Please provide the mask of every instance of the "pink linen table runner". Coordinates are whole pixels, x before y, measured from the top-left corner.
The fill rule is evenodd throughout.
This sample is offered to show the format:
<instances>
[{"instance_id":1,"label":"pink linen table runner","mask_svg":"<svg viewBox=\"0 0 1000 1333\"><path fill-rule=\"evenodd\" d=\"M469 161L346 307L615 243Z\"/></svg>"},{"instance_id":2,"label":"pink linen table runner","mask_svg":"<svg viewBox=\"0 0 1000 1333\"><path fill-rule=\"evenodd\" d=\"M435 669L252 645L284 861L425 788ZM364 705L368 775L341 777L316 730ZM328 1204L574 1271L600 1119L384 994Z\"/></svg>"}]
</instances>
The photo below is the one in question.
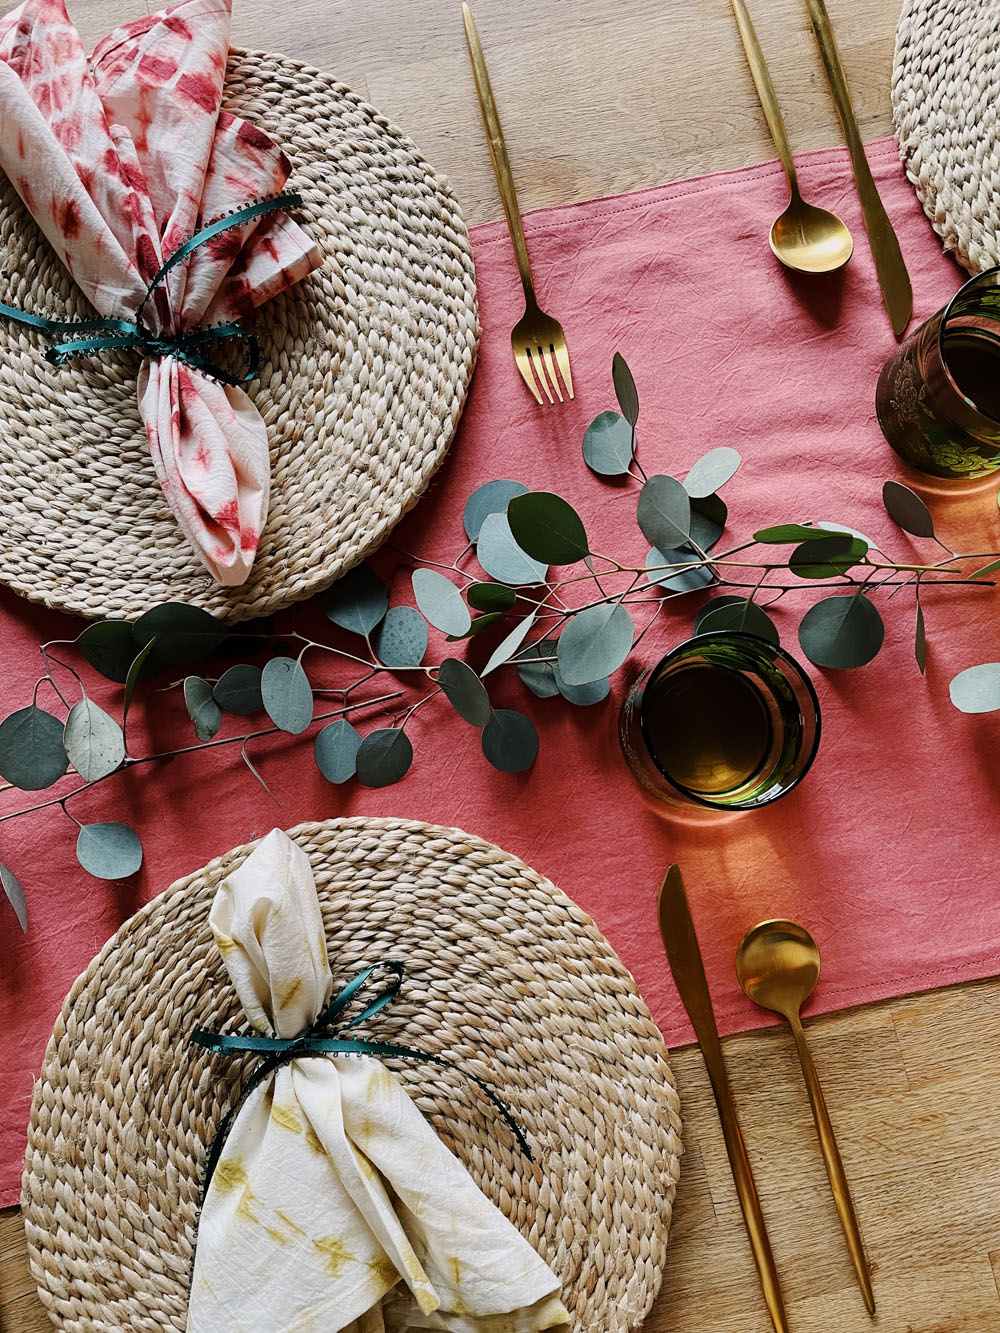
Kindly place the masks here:
<instances>
[{"instance_id":1,"label":"pink linen table runner","mask_svg":"<svg viewBox=\"0 0 1000 1333\"><path fill-rule=\"evenodd\" d=\"M624 682L592 709L533 699L512 674L495 689L495 703L528 710L539 726L542 748L532 771L504 777L484 763L477 731L428 705L410 723L416 761L402 784L379 791L329 785L313 767L308 736L261 741L252 756L281 804L278 811L227 747L112 779L73 804L80 820L126 819L144 834L146 865L134 880L110 886L88 878L75 863L73 831L57 808L0 825L0 857L23 877L29 897L31 932L25 939L2 903L3 965L0 986L5 1078L0 1137L0 1202L15 1199L31 1089L53 1020L73 979L129 912L176 878L274 826L339 815L398 816L466 828L520 855L589 910L634 974L669 1044L691 1039L657 936L655 902L662 871L675 859L683 868L723 1032L767 1022L742 996L732 970L736 945L747 927L766 916L790 915L810 926L823 949L824 971L813 1009L831 1009L993 973L1000 958L1000 898L991 843L999 821L996 718L959 715L948 701L947 681L966 665L1000 658L995 592L946 587L924 596L929 642L926 681L913 663L913 610L902 593L886 607L887 646L865 670L836 673L810 668L823 707L823 737L815 766L799 789L770 808L709 825L679 823L645 804L618 751L615 721ZM848 220L859 240L847 270L825 279L796 278L780 268L766 245L767 229L786 199L777 163L530 215L525 225L544 305L565 323L578 400L556 408L538 408L515 371L507 335L522 310L516 267L502 222L473 232L484 338L469 403L448 465L392 541L425 559L452 561L462 548L461 511L470 491L503 476L564 494L581 512L597 548L645 557L635 524L635 489L599 481L583 465L580 442L587 422L613 404L611 354L620 349L634 370L640 396L639 447L644 469L680 475L712 445L736 445L745 461L726 491L733 542L770 522L809 518L850 523L903 559L928 557L927 545L900 535L880 506L881 483L904 475L874 421L874 386L880 365L894 345L863 233L846 154L838 149L799 158L804 188ZM954 293L962 274L943 254L902 173L894 142L871 146L872 168L900 236L921 320ZM1 713L23 706L39 673L37 644L77 633L79 623L2 594L0 601L6 664ZM941 535L959 550L995 549L1000 533L994 496L931 500ZM190 723L175 692L134 737L136 754L191 743ZM698 596L661 619L636 654L646 664L688 635ZM796 627L809 599L789 594L774 610L785 644L797 654ZM718 240L712 249L693 243L710 207ZM0 814L33 803L18 793L0 794Z\"/></svg>"},{"instance_id":2,"label":"pink linen table runner","mask_svg":"<svg viewBox=\"0 0 1000 1333\"><path fill-rule=\"evenodd\" d=\"M239 319L319 266L323 256L295 221L277 211L220 233L170 270L146 301L146 291L166 260L207 223L281 190L292 171L286 155L260 128L220 110L229 41L231 0L185 0L168 11L127 24L104 39L89 62L62 0L30 0L0 19L0 164L91 305L104 317L131 320L142 314L153 335L165 338ZM211 379L176 355L145 356L138 377L138 402L158 478L181 526L215 579L224 584L242 584L251 568L268 507L269 457L265 423L243 388Z\"/></svg>"}]
</instances>

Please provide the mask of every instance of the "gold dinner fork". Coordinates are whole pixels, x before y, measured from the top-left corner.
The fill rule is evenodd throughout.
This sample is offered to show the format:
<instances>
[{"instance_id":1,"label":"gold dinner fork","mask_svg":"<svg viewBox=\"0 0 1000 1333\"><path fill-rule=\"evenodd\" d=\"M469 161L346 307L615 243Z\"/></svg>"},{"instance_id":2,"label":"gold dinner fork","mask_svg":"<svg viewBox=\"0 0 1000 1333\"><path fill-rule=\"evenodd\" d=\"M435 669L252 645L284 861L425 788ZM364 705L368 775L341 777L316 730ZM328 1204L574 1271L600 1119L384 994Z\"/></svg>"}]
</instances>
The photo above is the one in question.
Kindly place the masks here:
<instances>
[{"instance_id":1,"label":"gold dinner fork","mask_svg":"<svg viewBox=\"0 0 1000 1333\"><path fill-rule=\"evenodd\" d=\"M539 385L550 403L554 402L552 389L561 403L565 400L556 369L557 365L570 400L574 395L568 349L564 332L559 322L541 310L536 299L528 254L510 165L482 48L468 4L463 2L464 26L492 162L498 185L524 291L526 306L524 315L512 330L511 340L514 359L521 376L539 404L543 403Z\"/></svg>"}]
</instances>

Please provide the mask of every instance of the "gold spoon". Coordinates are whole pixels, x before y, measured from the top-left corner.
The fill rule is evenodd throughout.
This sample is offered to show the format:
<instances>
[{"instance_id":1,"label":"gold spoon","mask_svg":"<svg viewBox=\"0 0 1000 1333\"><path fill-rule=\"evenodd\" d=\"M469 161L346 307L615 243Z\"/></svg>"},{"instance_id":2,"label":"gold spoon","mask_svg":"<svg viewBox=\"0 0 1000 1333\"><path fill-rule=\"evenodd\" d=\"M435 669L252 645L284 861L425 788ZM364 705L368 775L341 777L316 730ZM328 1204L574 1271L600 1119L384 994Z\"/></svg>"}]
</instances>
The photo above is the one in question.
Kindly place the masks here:
<instances>
[{"instance_id":1,"label":"gold spoon","mask_svg":"<svg viewBox=\"0 0 1000 1333\"><path fill-rule=\"evenodd\" d=\"M747 933L737 952L736 971L743 990L752 1001L783 1016L788 1022L794 1037L839 1218L846 1237L851 1258L870 1316L876 1312L868 1264L852 1199L823 1094L800 1020L800 1009L815 988L820 972L820 954L815 941L802 925L786 920L771 920L758 925Z\"/></svg>"},{"instance_id":2,"label":"gold spoon","mask_svg":"<svg viewBox=\"0 0 1000 1333\"><path fill-rule=\"evenodd\" d=\"M731 0L746 55L768 126L787 177L790 194L789 205L772 225L768 241L773 253L785 266L801 272L824 273L838 269L850 259L853 251L853 239L847 226L835 213L806 203L799 191L796 168L778 103L761 48L744 0Z\"/></svg>"}]
</instances>

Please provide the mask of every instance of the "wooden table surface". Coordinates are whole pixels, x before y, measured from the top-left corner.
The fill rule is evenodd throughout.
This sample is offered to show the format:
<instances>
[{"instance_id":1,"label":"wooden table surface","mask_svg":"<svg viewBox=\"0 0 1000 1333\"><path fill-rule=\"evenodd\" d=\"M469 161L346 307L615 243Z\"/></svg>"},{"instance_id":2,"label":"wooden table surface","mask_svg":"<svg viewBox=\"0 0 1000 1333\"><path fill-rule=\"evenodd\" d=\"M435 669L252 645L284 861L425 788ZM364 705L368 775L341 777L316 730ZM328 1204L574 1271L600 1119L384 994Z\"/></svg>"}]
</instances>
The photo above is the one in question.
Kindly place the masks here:
<instances>
[{"instance_id":1,"label":"wooden table surface","mask_svg":"<svg viewBox=\"0 0 1000 1333\"><path fill-rule=\"evenodd\" d=\"M852 1333L872 1327L896 1333L1000 1333L1000 1066L1000 981L985 981L821 1018L811 1025L811 1039L872 1260L879 1315L872 1326L857 1292L824 1175L790 1038L776 1029L728 1039L726 1052L795 1333ZM474 10L488 59L523 208L580 200L762 160L773 155L726 0L562 0L475 0ZM450 177L470 224L501 216L464 47L459 0L299 0L293 7L268 0L236 0L234 43L284 52L330 70L407 129L429 159ZM643 1327L651 1333L768 1333L770 1326L759 1293L703 1065L690 1047L671 1056L683 1104L686 1149L661 1297ZM841 141L802 0L750 0L796 152ZM865 139L890 133L889 83L898 0L829 0ZM28 1279L20 1217L12 1209L0 1218L0 1313L7 1333L40 1333L50 1325ZM70 8L89 46L117 22L143 13L142 0L71 0Z\"/></svg>"}]
</instances>

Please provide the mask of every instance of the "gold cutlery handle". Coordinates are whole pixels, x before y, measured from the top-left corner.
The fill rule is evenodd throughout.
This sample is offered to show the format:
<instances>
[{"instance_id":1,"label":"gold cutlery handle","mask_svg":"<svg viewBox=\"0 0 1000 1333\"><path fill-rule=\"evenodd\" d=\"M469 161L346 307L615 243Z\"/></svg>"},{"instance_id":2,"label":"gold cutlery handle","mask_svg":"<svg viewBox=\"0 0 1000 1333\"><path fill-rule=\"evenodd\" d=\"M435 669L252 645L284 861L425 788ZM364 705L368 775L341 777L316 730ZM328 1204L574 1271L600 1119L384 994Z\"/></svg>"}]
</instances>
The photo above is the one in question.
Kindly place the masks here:
<instances>
[{"instance_id":1,"label":"gold cutlery handle","mask_svg":"<svg viewBox=\"0 0 1000 1333\"><path fill-rule=\"evenodd\" d=\"M828 81L843 129L852 164L865 227L868 235L885 304L894 333L899 338L905 330L912 310L912 289L896 235L877 190L864 149L839 51L824 0L806 0L810 18L820 50Z\"/></svg>"},{"instance_id":2,"label":"gold cutlery handle","mask_svg":"<svg viewBox=\"0 0 1000 1333\"><path fill-rule=\"evenodd\" d=\"M745 53L769 131L775 144L793 194L798 194L797 177L794 161L776 94L756 32L744 0L731 0Z\"/></svg>"},{"instance_id":3,"label":"gold cutlery handle","mask_svg":"<svg viewBox=\"0 0 1000 1333\"><path fill-rule=\"evenodd\" d=\"M518 267L526 298L530 304L536 304L529 260L515 187L502 130L482 47L468 4L463 2L463 18L467 43L471 60L480 108L487 137L490 155L516 257Z\"/></svg>"},{"instance_id":4,"label":"gold cutlery handle","mask_svg":"<svg viewBox=\"0 0 1000 1333\"><path fill-rule=\"evenodd\" d=\"M871 1284L870 1273L854 1205L818 1075L798 1015L791 1015L789 1021L794 1037L811 1105L827 1172L841 1225L846 1238L851 1259L869 1314L875 1315L875 1302Z\"/></svg>"}]
</instances>

